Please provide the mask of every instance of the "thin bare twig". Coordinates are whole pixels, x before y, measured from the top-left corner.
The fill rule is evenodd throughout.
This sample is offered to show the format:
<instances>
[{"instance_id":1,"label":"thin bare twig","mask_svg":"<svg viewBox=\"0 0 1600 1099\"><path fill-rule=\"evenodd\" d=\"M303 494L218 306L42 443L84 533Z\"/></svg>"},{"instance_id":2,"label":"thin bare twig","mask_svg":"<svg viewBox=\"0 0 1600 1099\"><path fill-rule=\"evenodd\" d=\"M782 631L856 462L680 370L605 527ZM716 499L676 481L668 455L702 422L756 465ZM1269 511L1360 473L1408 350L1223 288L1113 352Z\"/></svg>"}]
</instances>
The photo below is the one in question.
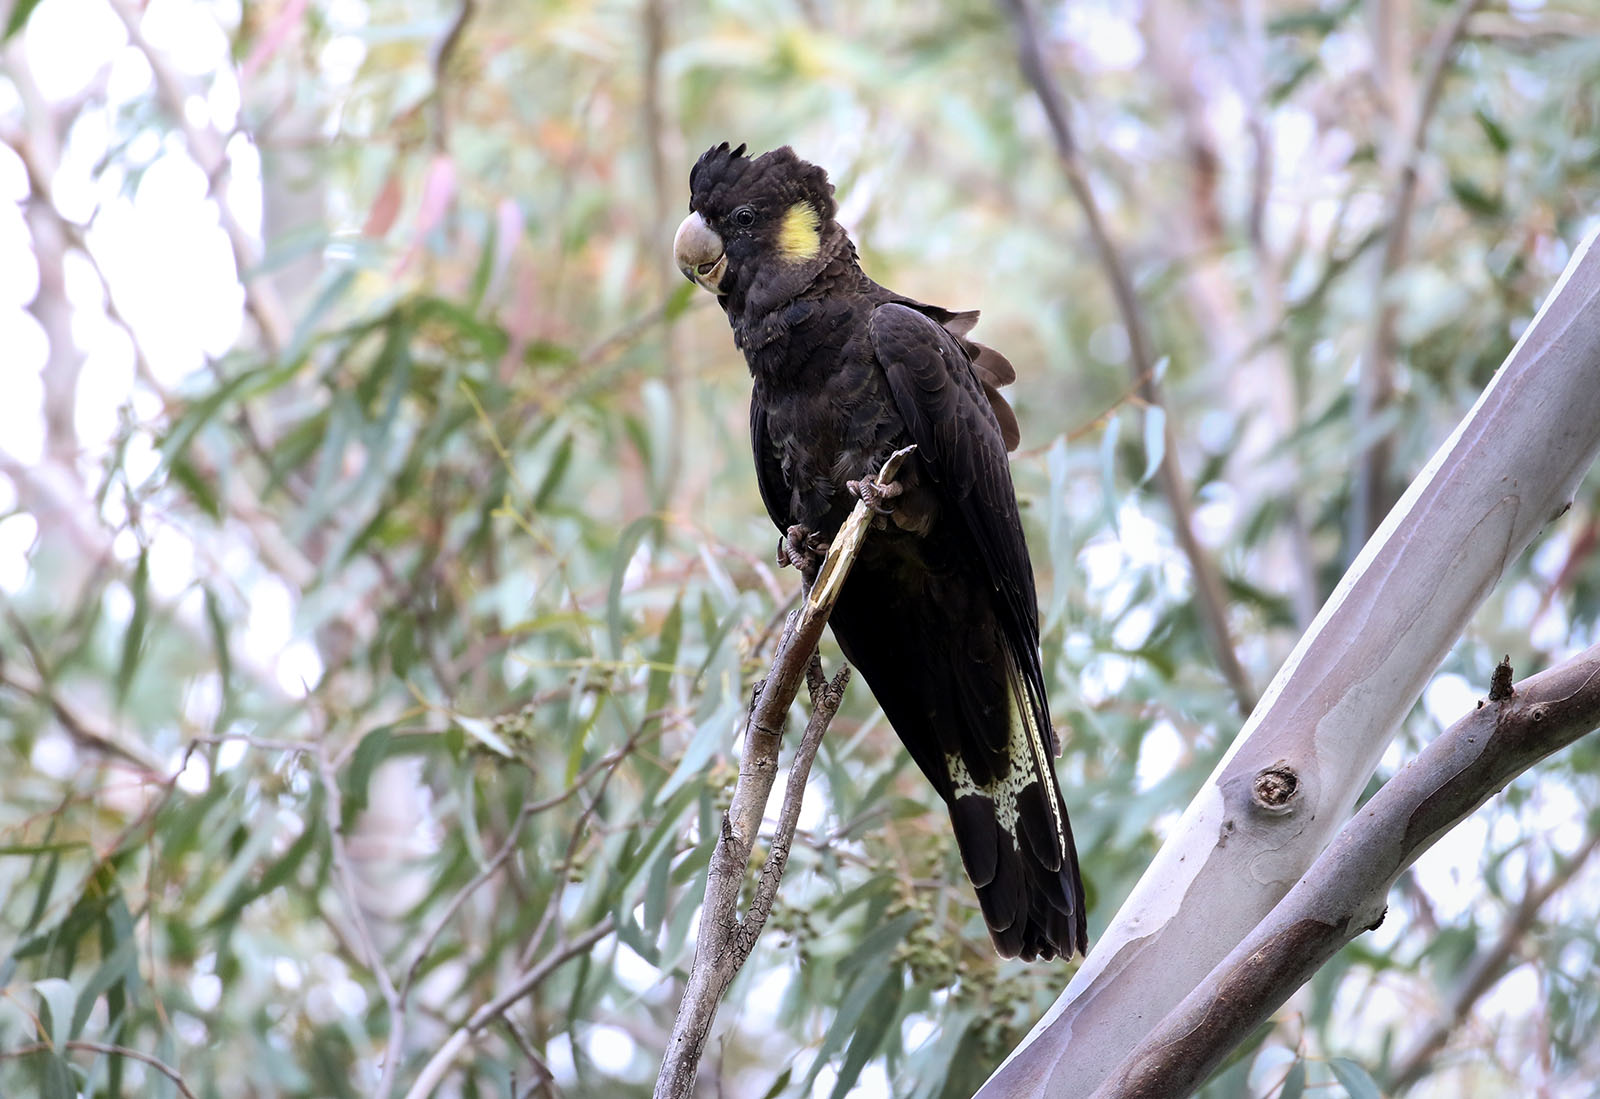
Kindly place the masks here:
<instances>
[{"instance_id":1,"label":"thin bare twig","mask_svg":"<svg viewBox=\"0 0 1600 1099\"><path fill-rule=\"evenodd\" d=\"M176 1069L150 1054L124 1046L80 1039L71 1039L58 1043L61 1048L123 1057L138 1061L154 1069L169 1079L185 1099L198 1099ZM10 1049L0 1050L0 1059L13 1059L57 1048L46 1042L37 1042Z\"/></svg>"},{"instance_id":2,"label":"thin bare twig","mask_svg":"<svg viewBox=\"0 0 1600 1099\"><path fill-rule=\"evenodd\" d=\"M661 722L651 723L648 719L653 715L646 715L646 720L640 724L638 736L632 737L620 747L603 756L577 775L567 790L535 802L528 803L526 807L530 813L540 813L568 801L584 787L588 780L601 771L611 769L644 744L654 739L665 726Z\"/></svg>"},{"instance_id":3,"label":"thin bare twig","mask_svg":"<svg viewBox=\"0 0 1600 1099\"><path fill-rule=\"evenodd\" d=\"M574 823L562 861L554 870L554 877L564 881L574 865L581 842L589 833L587 826L597 809L612 778L623 760L629 756L643 737L648 722L642 722L629 737L623 746L609 756L600 784ZM561 887L559 883L552 891L539 923L527 941L517 964L527 968L545 935L553 925L559 911Z\"/></svg>"},{"instance_id":4,"label":"thin bare twig","mask_svg":"<svg viewBox=\"0 0 1600 1099\"><path fill-rule=\"evenodd\" d=\"M808 777L823 736L840 705L850 677L850 666L844 665L831 681L825 679L814 653L815 682L810 684L813 711L792 762L772 843L741 929L736 948L740 967L747 958L769 915L791 851Z\"/></svg>"},{"instance_id":5,"label":"thin bare twig","mask_svg":"<svg viewBox=\"0 0 1600 1099\"><path fill-rule=\"evenodd\" d=\"M1427 1072L1455 1029L1465 1021L1479 1000L1503 978L1523 939L1532 928L1545 904L1574 878L1600 846L1600 832L1596 832L1581 849L1563 863L1543 882L1530 886L1510 914L1500 934L1494 942L1469 961L1447 1008L1395 1063L1389 1074L1388 1089L1397 1095L1419 1079Z\"/></svg>"},{"instance_id":6,"label":"thin bare twig","mask_svg":"<svg viewBox=\"0 0 1600 1099\"><path fill-rule=\"evenodd\" d=\"M1001 0L1013 24L1021 69L1044 109L1067 184L1081 208L1095 252L1107 278L1128 339L1129 365L1147 407L1163 411L1163 451L1156 478L1170 509L1175 537L1191 568L1200 616L1217 666L1229 684L1241 713L1253 711L1257 697L1235 650L1227 620L1227 606L1220 572L1194 533L1191 498L1176 457L1176 433L1157 378L1143 310L1124 261L1111 238L1090 184L1068 115L1066 101L1043 59L1034 18L1027 0Z\"/></svg>"},{"instance_id":7,"label":"thin bare twig","mask_svg":"<svg viewBox=\"0 0 1600 1099\"><path fill-rule=\"evenodd\" d=\"M554 1080L554 1074L547 1063L534 1047L531 1038L523 1027L511 1016L505 1015L501 1021L520 1051L527 1058L535 1073L535 1077L523 1094L530 1096L535 1088L552 1084Z\"/></svg>"},{"instance_id":8,"label":"thin bare twig","mask_svg":"<svg viewBox=\"0 0 1600 1099\"><path fill-rule=\"evenodd\" d=\"M800 609L792 615L780 639L768 675L755 692L746 721L745 744L735 789L711 858L698 929L694 959L655 1086L655 1099L682 1099L691 1093L719 1000L748 957L764 925L787 860L812 759L842 699L848 667L827 684L816 657L817 645L846 577L866 537L874 512L860 500L836 535ZM791 767L779 825L752 902L741 919L738 900L777 771L784 721L803 678L812 686L812 713ZM877 475L880 483L892 481L913 446L893 454Z\"/></svg>"},{"instance_id":9,"label":"thin bare twig","mask_svg":"<svg viewBox=\"0 0 1600 1099\"><path fill-rule=\"evenodd\" d=\"M324 811L336 884L347 908L364 964L371 972L385 1001L390 1018L390 1032L385 1054L383 1071L376 1094L377 1099L386 1099L392 1087L395 1071L405 1048L405 1014L402 1001L373 938L355 886L355 876L342 835L342 802L337 778L326 745L319 741L313 754L324 790Z\"/></svg>"},{"instance_id":10,"label":"thin bare twig","mask_svg":"<svg viewBox=\"0 0 1600 1099\"><path fill-rule=\"evenodd\" d=\"M433 51L431 62L434 85L430 98L431 136L436 152L442 154L448 152L449 138L449 119L445 101L448 73L451 61L465 34L466 28L476 11L476 0L460 0L454 17L445 33L437 42Z\"/></svg>"},{"instance_id":11,"label":"thin bare twig","mask_svg":"<svg viewBox=\"0 0 1600 1099\"><path fill-rule=\"evenodd\" d=\"M191 748L198 745L220 746L230 742L241 742L258 751L293 754L314 753L317 749L316 743L261 737L254 734L228 732L219 734L203 734L193 737L189 742Z\"/></svg>"},{"instance_id":12,"label":"thin bare twig","mask_svg":"<svg viewBox=\"0 0 1600 1099\"><path fill-rule=\"evenodd\" d=\"M561 944L545 958L527 970L496 998L478 1009L445 1042L432 1056L412 1086L405 1094L405 1099L427 1099L449 1071L457 1058L470 1041L567 961L589 950L596 943L614 930L614 917L609 914L568 943Z\"/></svg>"},{"instance_id":13,"label":"thin bare twig","mask_svg":"<svg viewBox=\"0 0 1600 1099\"><path fill-rule=\"evenodd\" d=\"M503 844L474 877L457 892L436 919L434 925L426 932L413 950L411 958L398 988L399 1001L403 1011L411 988L434 943L470 895L494 875L516 850L522 827L527 820L538 811L537 803L525 802L519 811L510 828Z\"/></svg>"},{"instance_id":14,"label":"thin bare twig","mask_svg":"<svg viewBox=\"0 0 1600 1099\"><path fill-rule=\"evenodd\" d=\"M1389 206L1392 212L1385 232L1383 253L1373 287L1372 328L1358 378L1353 416L1358 430L1366 429L1393 398L1398 308L1390 295L1393 279L1405 262L1416 195L1419 164L1424 151L1428 126L1436 110L1449 63L1469 21L1484 0L1459 0L1453 15L1438 28L1428 49L1424 83L1400 157ZM1386 432L1370 439L1359 455L1348 517L1348 543L1352 556L1379 525L1396 497L1388 485L1392 451L1391 436Z\"/></svg>"},{"instance_id":15,"label":"thin bare twig","mask_svg":"<svg viewBox=\"0 0 1600 1099\"><path fill-rule=\"evenodd\" d=\"M52 687L48 671L41 662L44 655L37 649L25 624L12 608L6 606L4 615L37 668L33 673L13 661L0 669L0 688L10 688L49 709L59 724L78 746L130 764L147 776L165 775L165 765L140 742L117 732L115 724L108 720L99 726L83 717L65 702Z\"/></svg>"},{"instance_id":16,"label":"thin bare twig","mask_svg":"<svg viewBox=\"0 0 1600 1099\"><path fill-rule=\"evenodd\" d=\"M184 107L190 95L183 76L171 65L170 60L145 37L142 25L143 9L127 0L112 0L111 6L127 30L131 45L143 55L151 67L158 98L164 110L181 126L188 153L206 174L220 221L232 249L247 308L260 330L263 346L274 357L288 345L292 331L286 307L268 281L255 273L261 257L258 245L233 212L222 190L229 168L224 137L212 128L194 125Z\"/></svg>"}]
</instances>

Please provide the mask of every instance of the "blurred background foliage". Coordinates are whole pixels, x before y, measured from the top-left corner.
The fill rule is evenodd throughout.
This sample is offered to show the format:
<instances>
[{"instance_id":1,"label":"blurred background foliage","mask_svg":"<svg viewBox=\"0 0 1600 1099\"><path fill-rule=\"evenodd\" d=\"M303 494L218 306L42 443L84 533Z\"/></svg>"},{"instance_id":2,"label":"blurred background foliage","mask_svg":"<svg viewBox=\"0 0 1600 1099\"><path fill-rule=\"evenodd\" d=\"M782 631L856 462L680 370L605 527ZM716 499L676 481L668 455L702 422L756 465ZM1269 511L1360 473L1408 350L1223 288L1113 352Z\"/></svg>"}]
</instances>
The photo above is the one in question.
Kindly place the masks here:
<instances>
[{"instance_id":1,"label":"blurred background foliage","mask_svg":"<svg viewBox=\"0 0 1600 1099\"><path fill-rule=\"evenodd\" d=\"M445 1096L646 1095L676 1006L716 821L736 771L736 727L798 581L777 571L747 452L746 373L717 308L670 269L669 244L695 155L718 140L791 145L830 169L868 272L916 298L985 312L979 335L1018 363L1023 446L1012 463L1040 581L1046 664L1095 926L1103 926L1240 723L1236 694L1218 671L1153 471L1169 425L1251 691L1263 688L1380 516L1477 396L1559 273L1600 199L1600 13L1590 1L1449 6L1424 0L1052 2L1037 13L1099 203L1141 295L1168 399L1164 413L1134 399L1127 338L1017 58L1004 6L815 0L575 2L11 0L0 62L0 283L8 425L0 445L0 1093L21 1095L406 1096L433 1061ZM731 992L707 1052L706 1094L964 1096L978 1085L1063 987L1072 969L994 959L939 808L859 683L823 746L773 926ZM1429 1095L1588 1094L1597 1073L1596 745L1582 742L1503 795L1405 877L1385 926L1340 955L1211 1087L1216 1095L1297 1095L1306 1085ZM1502 652L1522 675L1595 640L1597 486L1594 480L1506 577L1409 719L1378 780L1481 695Z\"/></svg>"}]
</instances>

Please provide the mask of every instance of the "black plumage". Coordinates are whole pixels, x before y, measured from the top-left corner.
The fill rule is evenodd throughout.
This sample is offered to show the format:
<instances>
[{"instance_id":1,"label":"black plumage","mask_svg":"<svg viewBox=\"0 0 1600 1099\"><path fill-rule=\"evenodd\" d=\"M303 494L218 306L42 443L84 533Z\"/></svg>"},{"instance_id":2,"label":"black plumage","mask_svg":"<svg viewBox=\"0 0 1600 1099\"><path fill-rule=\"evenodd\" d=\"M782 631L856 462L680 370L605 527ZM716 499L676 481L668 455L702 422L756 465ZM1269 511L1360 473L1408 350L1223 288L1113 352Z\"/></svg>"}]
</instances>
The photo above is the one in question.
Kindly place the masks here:
<instances>
[{"instance_id":1,"label":"black plumage","mask_svg":"<svg viewBox=\"0 0 1600 1099\"><path fill-rule=\"evenodd\" d=\"M1041 669L1035 586L1006 456L1017 444L1017 421L996 388L1015 379L1006 358L967 337L977 312L956 313L897 295L867 278L842 227L826 173L784 147L751 159L725 143L706 152L691 171L691 213L679 230L674 253L685 275L716 293L752 373L751 433L761 497L780 532L780 559L811 568L863 491L885 513L843 588L830 625L847 658L856 665L916 763L946 802L961 854L999 953L1031 959L1073 954L1086 948L1085 903L1066 808L1050 761L1057 748ZM910 442L918 448L887 492L870 480L888 454Z\"/></svg>"}]
</instances>

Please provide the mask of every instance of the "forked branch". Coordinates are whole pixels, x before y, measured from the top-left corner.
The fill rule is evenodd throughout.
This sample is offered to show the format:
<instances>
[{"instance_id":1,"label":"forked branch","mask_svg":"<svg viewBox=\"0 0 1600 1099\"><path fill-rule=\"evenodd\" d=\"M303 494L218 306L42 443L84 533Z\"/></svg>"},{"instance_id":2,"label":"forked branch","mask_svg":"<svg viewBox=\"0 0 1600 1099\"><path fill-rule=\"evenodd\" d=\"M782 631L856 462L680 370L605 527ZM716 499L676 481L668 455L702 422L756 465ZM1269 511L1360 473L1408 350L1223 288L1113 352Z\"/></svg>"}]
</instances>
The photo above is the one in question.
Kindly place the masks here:
<instances>
[{"instance_id":1,"label":"forked branch","mask_svg":"<svg viewBox=\"0 0 1600 1099\"><path fill-rule=\"evenodd\" d=\"M720 999L748 957L765 924L785 868L809 771L823 736L841 702L850 669L845 665L830 683L824 676L815 650L845 580L867 536L875 512L859 501L832 542L801 607L790 615L767 676L758 686L746 719L745 743L734 793L711 859L692 966L654 1092L656 1099L679 1099L690 1094ZM784 722L803 678L809 683L813 711L793 760L771 848L750 902L741 917L740 892L776 776ZM879 484L891 483L913 446L890 455L877 476Z\"/></svg>"},{"instance_id":2,"label":"forked branch","mask_svg":"<svg viewBox=\"0 0 1600 1099\"><path fill-rule=\"evenodd\" d=\"M1596 645L1552 669L1517 684L1509 698L1483 703L1426 746L1414 761L1382 787L1345 826L1302 879L1261 923L1111 1072L1092 1099L1157 1099L1189 1095L1224 1058L1342 947L1384 920L1387 893L1404 868L1528 767L1600 726L1600 645Z\"/></svg>"}]
</instances>

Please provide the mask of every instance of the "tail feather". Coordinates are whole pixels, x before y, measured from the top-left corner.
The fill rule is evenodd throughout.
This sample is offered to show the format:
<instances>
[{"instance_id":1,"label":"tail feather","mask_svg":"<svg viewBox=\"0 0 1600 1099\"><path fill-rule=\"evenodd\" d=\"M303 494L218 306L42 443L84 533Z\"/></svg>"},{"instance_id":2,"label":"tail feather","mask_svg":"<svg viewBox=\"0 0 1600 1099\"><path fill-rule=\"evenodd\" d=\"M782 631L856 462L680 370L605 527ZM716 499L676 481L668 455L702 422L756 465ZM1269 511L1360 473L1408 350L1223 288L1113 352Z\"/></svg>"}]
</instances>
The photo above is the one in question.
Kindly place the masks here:
<instances>
[{"instance_id":1,"label":"tail feather","mask_svg":"<svg viewBox=\"0 0 1600 1099\"><path fill-rule=\"evenodd\" d=\"M1087 950L1086 909L1074 842L1048 750L1054 740L1020 675L1007 676L1011 701L1007 748L1008 771L986 781L975 779L961 754L946 756L951 781L947 800L958 845L997 949L1004 955L1048 959Z\"/></svg>"},{"instance_id":2,"label":"tail feather","mask_svg":"<svg viewBox=\"0 0 1600 1099\"><path fill-rule=\"evenodd\" d=\"M1087 950L1086 912L1075 847L1053 765L1055 739L1036 662L1024 675L1013 642L999 630L985 590L947 582L940 600L893 605L859 565L848 580L832 618L833 630L847 657L858 668L913 758L946 802L960 854L996 948L1003 956L1046 960Z\"/></svg>"},{"instance_id":3,"label":"tail feather","mask_svg":"<svg viewBox=\"0 0 1600 1099\"><path fill-rule=\"evenodd\" d=\"M1018 795L1018 818L1021 832L1028 842L1029 851L1042 868L1053 873L1058 873L1066 860L1062 845L1061 826L1056 824L1057 814L1052 813L1048 805L1049 796L1044 783L1036 781L1022 788Z\"/></svg>"},{"instance_id":4,"label":"tail feather","mask_svg":"<svg viewBox=\"0 0 1600 1099\"><path fill-rule=\"evenodd\" d=\"M1000 858L1000 833L990 800L978 797L954 798L947 804L956 835L963 838L960 843L964 863L970 879L979 890L993 883Z\"/></svg>"},{"instance_id":5,"label":"tail feather","mask_svg":"<svg viewBox=\"0 0 1600 1099\"><path fill-rule=\"evenodd\" d=\"M1033 921L1023 918L1032 908L1029 887L1021 863L1005 851L1010 837L998 832L993 875L986 884L980 885L974 880L975 890L993 941L998 951L1006 957L1028 956ZM960 843L965 861L965 843ZM977 801L974 796L962 800Z\"/></svg>"}]
</instances>

